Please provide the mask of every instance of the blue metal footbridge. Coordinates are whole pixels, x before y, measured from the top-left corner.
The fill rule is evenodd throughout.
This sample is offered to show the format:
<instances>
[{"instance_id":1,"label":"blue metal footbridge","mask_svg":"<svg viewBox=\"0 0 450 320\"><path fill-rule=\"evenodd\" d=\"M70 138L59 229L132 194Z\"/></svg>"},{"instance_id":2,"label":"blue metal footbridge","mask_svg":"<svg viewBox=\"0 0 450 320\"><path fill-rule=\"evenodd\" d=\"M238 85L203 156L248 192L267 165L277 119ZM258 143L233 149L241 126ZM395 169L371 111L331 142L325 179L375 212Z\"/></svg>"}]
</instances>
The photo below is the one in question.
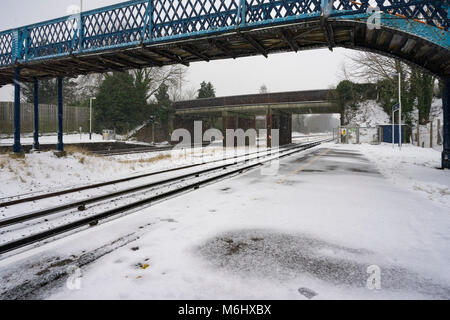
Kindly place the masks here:
<instances>
[{"instance_id":1,"label":"blue metal footbridge","mask_svg":"<svg viewBox=\"0 0 450 320\"><path fill-rule=\"evenodd\" d=\"M15 135L14 152L20 152L20 83L25 82L34 82L36 94L39 79L58 77L59 103L58 111L60 124L58 149L63 151L62 130L62 78L88 74L176 64L188 65L192 62L260 55L267 56L272 53L313 49L342 47L373 52L396 58L421 68L441 78L444 85L444 138L443 167L450 168L450 52L449 21L450 13L448 0L179 0L135 0L31 25L0 32L0 85L15 84ZM35 96L35 118L38 118L38 94ZM35 147L38 148L38 124L36 121L35 136Z\"/></svg>"}]
</instances>

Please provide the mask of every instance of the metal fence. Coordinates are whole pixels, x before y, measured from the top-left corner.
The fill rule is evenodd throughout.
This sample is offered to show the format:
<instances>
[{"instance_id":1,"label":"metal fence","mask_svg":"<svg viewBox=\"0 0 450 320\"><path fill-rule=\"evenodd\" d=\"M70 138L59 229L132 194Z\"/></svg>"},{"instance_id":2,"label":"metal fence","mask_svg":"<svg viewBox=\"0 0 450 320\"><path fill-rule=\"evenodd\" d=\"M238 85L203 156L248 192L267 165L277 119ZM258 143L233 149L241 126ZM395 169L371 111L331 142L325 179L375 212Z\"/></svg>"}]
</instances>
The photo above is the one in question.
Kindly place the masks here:
<instances>
[{"instance_id":1,"label":"metal fence","mask_svg":"<svg viewBox=\"0 0 450 320\"><path fill-rule=\"evenodd\" d=\"M80 127L86 132L89 128L89 108L64 106L63 111L63 129L65 133L78 132ZM43 104L39 106L39 131L42 133L49 133L57 131L58 126L57 105L47 105ZM14 130L14 102L0 102L0 134L5 135L12 135ZM21 133L30 133L34 131L34 115L33 111L34 107L32 103L21 103Z\"/></svg>"}]
</instances>

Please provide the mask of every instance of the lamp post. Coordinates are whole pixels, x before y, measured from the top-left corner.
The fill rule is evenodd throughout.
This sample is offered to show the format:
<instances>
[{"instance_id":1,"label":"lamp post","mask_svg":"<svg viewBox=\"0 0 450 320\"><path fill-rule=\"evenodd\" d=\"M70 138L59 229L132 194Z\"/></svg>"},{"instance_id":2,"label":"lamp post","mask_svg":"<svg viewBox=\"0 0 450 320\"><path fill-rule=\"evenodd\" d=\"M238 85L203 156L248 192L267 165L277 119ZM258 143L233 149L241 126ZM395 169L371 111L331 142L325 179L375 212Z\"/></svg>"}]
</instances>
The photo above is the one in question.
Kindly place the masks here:
<instances>
[{"instance_id":1,"label":"lamp post","mask_svg":"<svg viewBox=\"0 0 450 320\"><path fill-rule=\"evenodd\" d=\"M397 104L396 103L392 108L392 147L394 150L395 146L395 120L394 122L395 116L395 112L398 111L400 106L398 102Z\"/></svg>"},{"instance_id":2,"label":"lamp post","mask_svg":"<svg viewBox=\"0 0 450 320\"><path fill-rule=\"evenodd\" d=\"M155 116L153 115L150 116L150 121L152 124L152 143L154 146L155 142Z\"/></svg>"},{"instance_id":3,"label":"lamp post","mask_svg":"<svg viewBox=\"0 0 450 320\"><path fill-rule=\"evenodd\" d=\"M402 145L402 110L401 91L401 74L399 71L398 75L399 83L398 82L398 87L399 111L399 145L401 151Z\"/></svg>"},{"instance_id":4,"label":"lamp post","mask_svg":"<svg viewBox=\"0 0 450 320\"><path fill-rule=\"evenodd\" d=\"M401 74L400 72L396 75L398 75L398 103L392 107L392 145L394 149L395 141L395 112L399 110L399 119L398 123L399 131L399 147L401 151L402 145L402 111L401 90Z\"/></svg>"},{"instance_id":5,"label":"lamp post","mask_svg":"<svg viewBox=\"0 0 450 320\"><path fill-rule=\"evenodd\" d=\"M90 125L89 136L89 140L92 140L92 108L93 100L97 100L95 99L97 98L93 97L91 98L90 99Z\"/></svg>"}]
</instances>

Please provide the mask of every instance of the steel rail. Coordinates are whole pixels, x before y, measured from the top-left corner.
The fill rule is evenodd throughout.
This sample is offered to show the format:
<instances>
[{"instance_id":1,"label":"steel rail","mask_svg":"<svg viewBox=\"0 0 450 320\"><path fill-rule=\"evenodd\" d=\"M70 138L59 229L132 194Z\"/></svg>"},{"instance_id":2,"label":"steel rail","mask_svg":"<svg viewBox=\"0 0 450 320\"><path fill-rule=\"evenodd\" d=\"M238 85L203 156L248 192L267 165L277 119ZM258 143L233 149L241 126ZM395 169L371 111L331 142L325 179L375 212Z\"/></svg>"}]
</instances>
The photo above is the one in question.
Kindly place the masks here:
<instances>
[{"instance_id":1,"label":"steel rail","mask_svg":"<svg viewBox=\"0 0 450 320\"><path fill-rule=\"evenodd\" d=\"M119 207L114 208L98 214L75 221L58 227L15 240L11 241L0 246L0 255L1 255L55 236L89 225L97 225L100 220L103 220L130 210L138 208L151 203L175 196L176 195L192 190L198 190L201 186L209 184L215 181L221 180L227 177L242 173L263 165L276 159L280 159L305 150L312 148L321 144L324 142L328 142L332 140L330 139L302 145L290 152L278 155L276 158L267 159L256 163L250 164L245 167L238 168L232 171L228 172L199 181L156 195Z\"/></svg>"},{"instance_id":2,"label":"steel rail","mask_svg":"<svg viewBox=\"0 0 450 320\"><path fill-rule=\"evenodd\" d=\"M215 163L221 161L225 161L264 152L267 152L275 148L269 148L271 149L260 150L242 155L237 155L230 157L199 163L152 172L144 174L103 182L67 189L62 190L19 199L2 202L0 202L0 208L19 204L63 195L77 192L101 187L114 184L125 182L137 179L181 170L188 169L208 164ZM12 196L11 198L16 196Z\"/></svg>"},{"instance_id":3,"label":"steel rail","mask_svg":"<svg viewBox=\"0 0 450 320\"><path fill-rule=\"evenodd\" d=\"M166 179L144 184L98 196L80 200L48 208L33 212L15 216L13 217L0 220L0 228L31 220L77 207L79 211L84 211L86 205L117 197L139 191L165 185L171 183L171 182L182 181L190 177L198 177L201 175L218 170L224 170L231 166L242 164L260 158L258 157L250 159L245 159L242 161L236 161L233 163L226 164L205 169ZM278 151L275 154L283 153L296 148L300 148L304 145L297 145ZM262 156L265 157L275 155L271 153L267 152L269 154Z\"/></svg>"},{"instance_id":4,"label":"steel rail","mask_svg":"<svg viewBox=\"0 0 450 320\"><path fill-rule=\"evenodd\" d=\"M102 150L92 151L90 152L91 154L107 156L124 155L126 154L141 153L164 151L169 151L175 148L172 144L171 146L151 147L153 146L144 146L136 148L121 149L111 150ZM211 144L209 143L204 143L200 145L197 146L200 147L205 147Z\"/></svg>"}]
</instances>

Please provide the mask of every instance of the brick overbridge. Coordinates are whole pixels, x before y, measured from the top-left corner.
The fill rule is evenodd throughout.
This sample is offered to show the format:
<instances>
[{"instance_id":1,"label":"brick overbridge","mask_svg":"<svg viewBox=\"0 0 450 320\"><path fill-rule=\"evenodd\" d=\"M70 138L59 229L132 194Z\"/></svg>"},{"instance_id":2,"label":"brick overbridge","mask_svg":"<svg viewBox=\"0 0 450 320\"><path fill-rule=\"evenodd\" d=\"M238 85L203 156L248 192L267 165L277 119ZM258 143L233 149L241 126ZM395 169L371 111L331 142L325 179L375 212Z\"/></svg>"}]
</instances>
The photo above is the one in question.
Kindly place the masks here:
<instances>
[{"instance_id":1,"label":"brick overbridge","mask_svg":"<svg viewBox=\"0 0 450 320\"><path fill-rule=\"evenodd\" d=\"M265 116L265 127L267 131L267 145L272 146L271 129L279 129L279 141L280 145L291 143L292 129L292 114L299 114L312 113L316 114L331 113L340 113L340 109L333 98L332 91L328 90L312 90L308 91L300 91L232 96L181 101L174 103L175 115L172 123L173 129L184 128L188 130L193 134L194 128L194 121L203 121L203 131L212 127L221 128L223 133L228 129L241 129L245 131L252 128L256 130L256 116ZM226 145L226 135L224 134L224 145Z\"/></svg>"}]
</instances>

